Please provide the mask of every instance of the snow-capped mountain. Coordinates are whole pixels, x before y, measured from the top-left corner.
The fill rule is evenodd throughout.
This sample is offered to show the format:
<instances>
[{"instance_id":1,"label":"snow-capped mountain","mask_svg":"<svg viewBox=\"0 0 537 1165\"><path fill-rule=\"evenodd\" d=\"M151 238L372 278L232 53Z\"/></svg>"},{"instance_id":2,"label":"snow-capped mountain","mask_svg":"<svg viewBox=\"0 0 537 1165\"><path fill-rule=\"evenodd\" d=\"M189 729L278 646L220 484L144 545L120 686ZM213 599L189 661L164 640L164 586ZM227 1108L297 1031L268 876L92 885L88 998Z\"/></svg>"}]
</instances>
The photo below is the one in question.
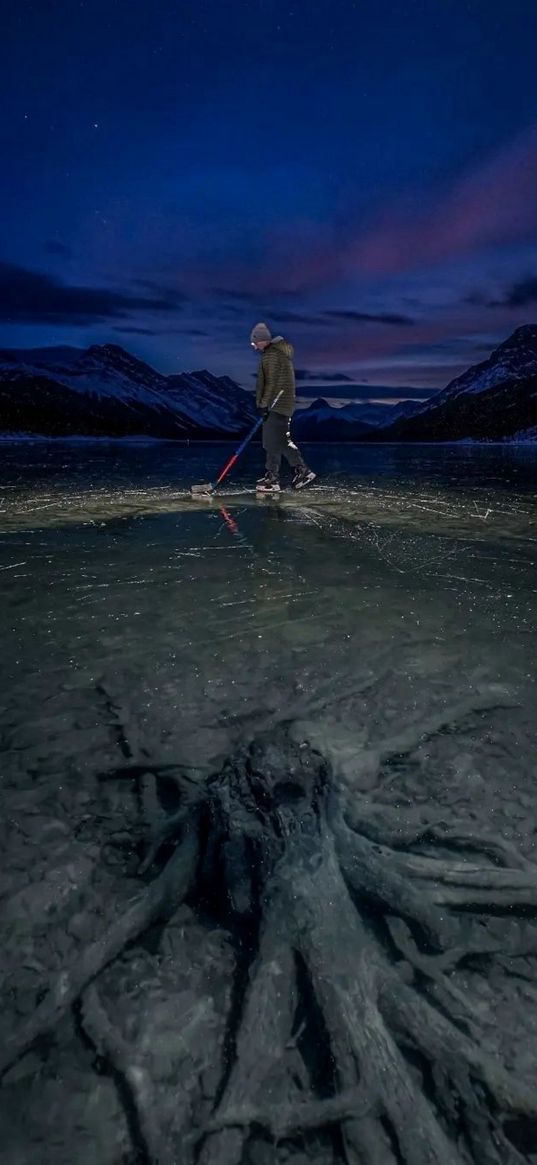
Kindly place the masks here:
<instances>
[{"instance_id":1,"label":"snow-capped mountain","mask_svg":"<svg viewBox=\"0 0 537 1165\"><path fill-rule=\"evenodd\" d=\"M245 431L255 415L252 397L227 377L218 378L206 371L170 376L162 375L118 346L108 344L84 349L64 347L26 350L0 350L0 431L58 436L84 435L93 436L146 436L173 439L193 439L235 436Z\"/></svg>"},{"instance_id":2,"label":"snow-capped mountain","mask_svg":"<svg viewBox=\"0 0 537 1165\"><path fill-rule=\"evenodd\" d=\"M437 405L444 400L465 393L479 394L509 380L522 381L537 375L537 326L525 325L517 329L509 338L493 351L489 359L471 368L465 373L451 382L446 389L434 398Z\"/></svg>"},{"instance_id":3,"label":"snow-capped mountain","mask_svg":"<svg viewBox=\"0 0 537 1165\"><path fill-rule=\"evenodd\" d=\"M228 376L214 377L210 372L204 370L166 377L166 398L174 403L182 415L197 425L209 428L216 428L226 433L240 433L253 419L255 412L253 399Z\"/></svg>"},{"instance_id":4,"label":"snow-capped mountain","mask_svg":"<svg viewBox=\"0 0 537 1165\"><path fill-rule=\"evenodd\" d=\"M393 406L370 404L366 402L351 403L337 408L332 406L324 399L320 398L314 401L311 406L296 413L294 423L294 431L298 439L306 441L355 441L360 440L374 429L392 423L400 417L413 415L423 407L420 403L408 400Z\"/></svg>"},{"instance_id":5,"label":"snow-capped mountain","mask_svg":"<svg viewBox=\"0 0 537 1165\"><path fill-rule=\"evenodd\" d=\"M372 432L372 426L361 419L361 406L351 404L337 408L331 406L323 399L317 399L311 406L296 413L293 424L293 432L297 439L303 441L353 441L362 439L365 434Z\"/></svg>"},{"instance_id":6,"label":"snow-capped mountain","mask_svg":"<svg viewBox=\"0 0 537 1165\"><path fill-rule=\"evenodd\" d=\"M537 425L537 326L527 324L517 329L510 338L493 351L489 359L471 368L436 395L415 416L398 420L378 434L383 440L426 441L532 439Z\"/></svg>"},{"instance_id":7,"label":"snow-capped mountain","mask_svg":"<svg viewBox=\"0 0 537 1165\"><path fill-rule=\"evenodd\" d=\"M0 433L64 437L69 436L114 437L137 436L181 440L234 438L245 433L255 417L254 398L229 378L200 371L164 376L120 347L110 344L82 349L70 347L24 350L0 350ZM535 440L537 429L537 326L528 325L518 329L483 362L469 369L425 404L407 400L392 408L357 402L333 409L323 398L296 414L294 429L298 441L348 442L366 440L413 441L494 440Z\"/></svg>"}]
</instances>

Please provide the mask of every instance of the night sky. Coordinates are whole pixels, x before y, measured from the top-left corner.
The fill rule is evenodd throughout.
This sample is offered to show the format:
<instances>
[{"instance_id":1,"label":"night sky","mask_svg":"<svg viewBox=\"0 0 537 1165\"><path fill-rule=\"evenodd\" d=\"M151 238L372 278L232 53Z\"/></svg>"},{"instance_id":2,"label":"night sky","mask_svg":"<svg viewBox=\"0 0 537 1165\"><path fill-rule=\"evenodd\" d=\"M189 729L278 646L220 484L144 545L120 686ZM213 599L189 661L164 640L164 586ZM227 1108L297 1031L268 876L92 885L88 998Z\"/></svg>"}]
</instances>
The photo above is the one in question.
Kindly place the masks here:
<instances>
[{"instance_id":1,"label":"night sky","mask_svg":"<svg viewBox=\"0 0 537 1165\"><path fill-rule=\"evenodd\" d=\"M313 394L319 385L332 385L336 396L368 395L377 386L438 387L487 353L519 324L537 321L537 0L119 0L13 0L4 7L0 75L0 130L3 179L0 194L0 344L18 346L118 342L163 371L205 367L251 385L256 358L248 344L251 325L263 318L294 341L301 388Z\"/></svg>"}]
</instances>

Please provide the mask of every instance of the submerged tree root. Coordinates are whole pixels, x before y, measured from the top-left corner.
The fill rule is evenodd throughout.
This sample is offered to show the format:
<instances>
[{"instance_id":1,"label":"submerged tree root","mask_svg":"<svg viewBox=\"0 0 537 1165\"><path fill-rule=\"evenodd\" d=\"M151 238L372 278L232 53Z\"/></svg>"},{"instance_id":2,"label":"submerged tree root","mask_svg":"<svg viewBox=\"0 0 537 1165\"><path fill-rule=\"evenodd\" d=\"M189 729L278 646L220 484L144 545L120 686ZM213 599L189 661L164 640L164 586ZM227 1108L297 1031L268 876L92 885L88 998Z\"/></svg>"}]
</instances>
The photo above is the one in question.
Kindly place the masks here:
<instances>
[{"instance_id":1,"label":"submerged tree root","mask_svg":"<svg viewBox=\"0 0 537 1165\"><path fill-rule=\"evenodd\" d=\"M288 1160L299 1146L327 1161L366 1165L518 1165L525 1160L520 1129L537 1118L537 1057L530 1080L502 1064L480 1010L451 974L465 960L495 961L495 974L509 979L502 956L537 950L537 932L530 920L537 908L537 869L506 843L479 836L456 824L394 821L393 812L356 799L351 807L321 756L281 735L277 742L260 739L204 787L204 800L172 817L148 843L144 870L154 869L166 845L178 838L177 847L160 872L120 918L51 986L33 1016L3 1049L3 1072L81 998L81 1024L100 1057L123 1082L145 1159L153 1165L171 1165L181 1150L186 1165L240 1165L258 1139L287 1143ZM156 920L165 921L187 894L195 911L199 869L205 904L209 887L239 952L237 978L220 1065L220 1082L209 1119L202 1112L202 1091L185 1110L184 1127L164 1131L150 1072L141 1050L132 1047L101 1000L98 975ZM510 911L501 938L485 916ZM445 715L428 725L428 734L445 727ZM526 920L518 931L513 920L519 910Z\"/></svg>"},{"instance_id":2,"label":"submerged tree root","mask_svg":"<svg viewBox=\"0 0 537 1165\"><path fill-rule=\"evenodd\" d=\"M143 891L127 910L113 921L103 935L86 949L74 965L59 973L45 991L45 995L28 1022L16 1031L11 1039L6 1040L0 1056L0 1077L41 1037L49 1033L59 1022L89 984L135 939L157 920L172 912L185 897L195 872L199 845L195 821L191 821L191 828L185 831L184 840L159 877Z\"/></svg>"},{"instance_id":3,"label":"submerged tree root","mask_svg":"<svg viewBox=\"0 0 537 1165\"><path fill-rule=\"evenodd\" d=\"M266 1102L267 1091L273 1103L285 1103L287 1084L280 1070L291 1033L296 1004L293 953L288 941L281 903L275 900L268 907L260 939L258 953L245 994L238 1029L235 1034L232 1064L222 1098L209 1128L224 1130L206 1140L199 1158L201 1165L234 1165L242 1160L247 1121L235 1119L237 1113L249 1106L252 1110Z\"/></svg>"},{"instance_id":4,"label":"submerged tree root","mask_svg":"<svg viewBox=\"0 0 537 1165\"><path fill-rule=\"evenodd\" d=\"M160 1127L154 1122L155 1094L150 1074L140 1057L133 1055L132 1047L125 1041L111 1021L101 1001L96 986L92 983L82 997L81 1017L84 1030L101 1058L112 1067L115 1075L121 1079L129 1099L128 1114L136 1114L131 1134L148 1160L164 1164L166 1150Z\"/></svg>"},{"instance_id":5,"label":"submerged tree root","mask_svg":"<svg viewBox=\"0 0 537 1165\"><path fill-rule=\"evenodd\" d=\"M357 1088L326 1099L308 1102L299 1100L294 1104L282 1104L278 1107L259 1107L243 1105L234 1109L230 1107L225 1109L205 1126L204 1133L218 1132L225 1128L234 1128L247 1129L257 1125L276 1141L291 1138L309 1130L322 1128L347 1121L361 1120L371 1114L371 1103L364 1099L361 1089Z\"/></svg>"}]
</instances>

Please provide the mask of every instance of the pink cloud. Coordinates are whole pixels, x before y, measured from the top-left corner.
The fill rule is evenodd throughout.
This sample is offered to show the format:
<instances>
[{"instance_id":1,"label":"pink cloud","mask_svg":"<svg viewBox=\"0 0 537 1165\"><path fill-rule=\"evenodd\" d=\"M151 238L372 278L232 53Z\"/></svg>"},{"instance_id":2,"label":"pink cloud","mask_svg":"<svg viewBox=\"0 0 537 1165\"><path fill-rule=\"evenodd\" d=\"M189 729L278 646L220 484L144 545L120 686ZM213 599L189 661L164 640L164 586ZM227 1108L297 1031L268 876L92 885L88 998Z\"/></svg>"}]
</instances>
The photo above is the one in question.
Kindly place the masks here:
<instances>
[{"instance_id":1,"label":"pink cloud","mask_svg":"<svg viewBox=\"0 0 537 1165\"><path fill-rule=\"evenodd\" d=\"M486 309L466 307L440 319L424 320L406 330L385 327L379 330L356 328L325 330L310 329L297 340L298 358L317 370L345 368L358 380L381 384L399 384L442 388L455 376L481 360L512 330L512 320L505 315L495 319L498 340L490 339L490 348L483 344L482 337L490 323L490 314Z\"/></svg>"},{"instance_id":2,"label":"pink cloud","mask_svg":"<svg viewBox=\"0 0 537 1165\"><path fill-rule=\"evenodd\" d=\"M466 258L483 248L521 241L537 232L537 127L531 127L512 141L459 176L447 191L428 195L419 208L407 204L402 208L398 194L379 214L373 224L364 231L350 229L337 233L327 226L306 222L295 222L292 227L276 232L267 241L265 257L255 272L244 269L236 271L241 287L262 293L279 292L312 292L337 285L338 281L359 276L385 277L410 272L462 257Z\"/></svg>"},{"instance_id":3,"label":"pink cloud","mask_svg":"<svg viewBox=\"0 0 537 1165\"><path fill-rule=\"evenodd\" d=\"M473 332L476 323L469 320L465 324L452 318L448 320L425 321L407 330L385 327L379 330L367 330L354 326L331 330L319 329L309 329L304 348L317 366L335 367L334 362L343 367L346 360L351 364L379 361L394 355L404 358L406 350L438 343L447 340L452 341L454 336Z\"/></svg>"},{"instance_id":4,"label":"pink cloud","mask_svg":"<svg viewBox=\"0 0 537 1165\"><path fill-rule=\"evenodd\" d=\"M494 155L478 163L468 172L459 177L448 191L420 211L401 214L395 205L386 210L371 231L351 243L348 256L351 270L378 275L395 274L473 253L488 246L509 243L524 239L537 230L537 127L532 127Z\"/></svg>"},{"instance_id":5,"label":"pink cloud","mask_svg":"<svg viewBox=\"0 0 537 1165\"><path fill-rule=\"evenodd\" d=\"M212 286L226 286L253 297L266 297L267 301L285 296L306 293L332 285L345 275L344 249L336 242L332 227L301 219L259 238L257 258L238 258L236 252L213 258L204 271L197 260L188 271L188 284L199 292Z\"/></svg>"},{"instance_id":6,"label":"pink cloud","mask_svg":"<svg viewBox=\"0 0 537 1165\"><path fill-rule=\"evenodd\" d=\"M341 302L348 303L349 286L379 282L381 291L391 277L425 273L420 282L437 289L427 317L406 329L391 326L340 324L333 321L325 327L288 327L301 364L319 369L349 368L360 380L369 377L378 383L425 384L441 387L454 375L474 361L475 337L495 332L500 342L515 326L512 310L497 308L493 312L477 303L440 308L448 263L466 260L500 247L521 244L532 238L537 244L537 125L486 158L480 158L445 189L423 196L420 204L402 205L397 193L367 227L357 227L355 222L337 229L305 220L259 238L256 253L243 260L224 249L201 266L199 260L181 271L189 290L210 297L212 286L227 286L263 301L263 312L274 308L274 323L278 325L276 307L285 295L303 297L296 310L305 315L316 293L329 292L331 303L341 288ZM457 282L462 280L462 261L459 272L451 272L452 299L457 299ZM478 270L479 264L474 260L468 267Z\"/></svg>"},{"instance_id":7,"label":"pink cloud","mask_svg":"<svg viewBox=\"0 0 537 1165\"><path fill-rule=\"evenodd\" d=\"M174 224L171 248L177 256L174 264L170 257L170 240L167 249L170 272L191 294L209 297L214 286L228 287L268 303L286 295L307 295L335 289L358 279L383 279L432 268L454 259L467 258L482 250L537 237L537 126L532 126L486 158L480 158L445 189L420 193L420 203L403 201L397 189L368 225L357 225L356 220L334 225L302 219L266 233L260 231L248 256L240 257L240 231L212 250L205 243L201 253L193 246L186 224Z\"/></svg>"}]
</instances>

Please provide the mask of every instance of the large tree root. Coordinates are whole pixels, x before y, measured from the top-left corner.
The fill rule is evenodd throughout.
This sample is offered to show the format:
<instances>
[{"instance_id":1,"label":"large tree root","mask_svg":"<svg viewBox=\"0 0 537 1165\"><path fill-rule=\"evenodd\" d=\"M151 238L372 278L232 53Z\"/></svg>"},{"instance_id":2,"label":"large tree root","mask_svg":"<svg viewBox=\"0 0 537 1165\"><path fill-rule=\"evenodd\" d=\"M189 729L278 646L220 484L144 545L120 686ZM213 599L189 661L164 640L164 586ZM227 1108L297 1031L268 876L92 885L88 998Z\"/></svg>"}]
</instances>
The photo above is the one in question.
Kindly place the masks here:
<instances>
[{"instance_id":1,"label":"large tree root","mask_svg":"<svg viewBox=\"0 0 537 1165\"><path fill-rule=\"evenodd\" d=\"M392 1037L403 1033L431 1066L442 1065L444 1074L451 1069L450 1083L459 1092L459 1103L465 1105L469 1121L482 1102L473 1089L474 1080L485 1087L497 1111L534 1115L537 1108L535 1090L513 1079L497 1062L411 989L391 969L387 969L356 916L341 880L334 852L327 846L326 856L313 875L304 868L298 881L301 895L294 894L288 905L295 915L298 941L309 966L335 1046L348 1042L359 1066L362 1085L370 1097L372 1106L380 1106L391 1125L405 1160L417 1165L460 1161L430 1104L411 1082L408 1071ZM520 1156L506 1141L500 1123L491 1116L480 1122L481 1154L484 1161L520 1161ZM344 944L339 939L338 976L333 978L326 974L331 952L337 944L337 935L345 935ZM411 1125L408 1120L409 1104L415 1116Z\"/></svg>"},{"instance_id":2,"label":"large tree root","mask_svg":"<svg viewBox=\"0 0 537 1165\"><path fill-rule=\"evenodd\" d=\"M232 1067L212 1125L216 1129L226 1130L207 1138L199 1157L200 1165L240 1165L243 1153L246 1121L236 1120L234 1114L248 1106L252 1111L264 1104L285 1104L287 1085L282 1067L287 1043L290 1039L296 1002L293 955L288 939L286 922L280 902L274 900L269 907L261 934L258 954L246 995L235 1041Z\"/></svg>"},{"instance_id":3,"label":"large tree root","mask_svg":"<svg viewBox=\"0 0 537 1165\"><path fill-rule=\"evenodd\" d=\"M444 849L462 849L486 856L498 865L513 869L536 870L536 865L517 850L515 846L501 838L492 837L483 832L472 832L466 823L448 822L440 814L429 820L412 822L412 812L405 812L405 817L401 820L401 809L395 814L391 807L384 807L380 816L378 804L368 799L356 797L344 808L345 823L372 842L395 849L406 849L424 842L438 845Z\"/></svg>"},{"instance_id":4,"label":"large tree root","mask_svg":"<svg viewBox=\"0 0 537 1165\"><path fill-rule=\"evenodd\" d=\"M333 850L324 843L322 859L314 871L309 863L293 864L281 873L288 890L287 907L293 918L296 942L309 968L315 992L325 1017L334 1049L335 1059L353 1057L357 1067L357 1078L374 1108L379 1107L382 1115L388 1120L404 1159L415 1165L460 1165L460 1159L436 1119L432 1108L407 1071L405 1063L381 1016L378 1005L378 958L348 894ZM332 970L336 951L337 974ZM408 1120L409 1111L413 1113L412 1125Z\"/></svg>"},{"instance_id":5,"label":"large tree root","mask_svg":"<svg viewBox=\"0 0 537 1165\"><path fill-rule=\"evenodd\" d=\"M116 1075L123 1081L129 1097L128 1111L135 1116L131 1121L134 1126L133 1135L150 1161L164 1165L166 1149L164 1139L153 1118L155 1099L153 1084L145 1064L133 1054L133 1049L120 1035L110 1019L101 1001L96 987L93 982L84 994L82 1000L81 1017L84 1029L100 1056L111 1065Z\"/></svg>"},{"instance_id":6,"label":"large tree root","mask_svg":"<svg viewBox=\"0 0 537 1165\"><path fill-rule=\"evenodd\" d=\"M26 1024L5 1042L0 1058L0 1077L40 1038L54 1028L90 982L96 978L103 969L119 955L126 945L134 940L158 919L173 911L185 897L195 872L199 847L196 819L190 822L182 843L159 876L105 932L102 937L89 946L73 966L59 973L54 981L49 985L44 998Z\"/></svg>"},{"instance_id":7,"label":"large tree root","mask_svg":"<svg viewBox=\"0 0 537 1165\"><path fill-rule=\"evenodd\" d=\"M495 974L508 980L504 956L537 952L537 929L529 922L517 924L512 915L531 916L537 904L536 867L499 839L484 838L458 823L402 821L370 799L349 799L320 756L282 736L277 743L262 739L204 786L202 803L169 818L149 842L143 869L153 868L166 846L183 837L162 871L69 972L57 978L30 1021L4 1050L4 1070L42 1034L52 1029L71 1004L82 995L81 1022L94 1045L124 1084L148 1165L171 1165L179 1152L177 1137L198 1165L241 1165L260 1139L286 1142L290 1160L299 1143L331 1160L352 1165L519 1165L525 1159L520 1128L537 1117L537 1058L529 1080L507 1070L498 1055L491 1030L494 1019L453 973L465 959L495 960ZM186 1105L188 1128L160 1128L153 1111L155 1093L146 1066L116 1027L99 991L98 974L158 918L164 921L188 891L195 910L201 833L200 918L211 901L235 939L238 961L220 1082L212 1113ZM445 730L457 710L432 717L423 734ZM398 755L413 743L408 732L384 749L384 757ZM485 916L510 911L509 921ZM533 983L529 959L524 974Z\"/></svg>"},{"instance_id":8,"label":"large tree root","mask_svg":"<svg viewBox=\"0 0 537 1165\"><path fill-rule=\"evenodd\" d=\"M220 1131L227 1128L247 1129L258 1126L276 1141L293 1137L305 1132L348 1121L362 1120L371 1114L371 1104L365 1100L359 1087L324 1100L308 1101L297 1100L294 1104L284 1103L278 1106L258 1106L243 1104L236 1108L227 1107L208 1123L203 1130L204 1134Z\"/></svg>"},{"instance_id":9,"label":"large tree root","mask_svg":"<svg viewBox=\"0 0 537 1165\"><path fill-rule=\"evenodd\" d=\"M411 724L395 735L382 740L376 747L370 747L360 753L355 764L357 788L360 788L360 774L378 775L383 767L390 766L395 762L399 765L422 744L440 734L453 731L455 727L466 722L475 715L506 709L512 709L518 706L515 701L485 691L474 695L471 701L460 702L433 712L419 725ZM397 770L384 778L382 789L384 796L391 785L397 778ZM351 773L346 773L347 778L352 787L353 781Z\"/></svg>"},{"instance_id":10,"label":"large tree root","mask_svg":"<svg viewBox=\"0 0 537 1165\"><path fill-rule=\"evenodd\" d=\"M388 980L381 985L380 1004L383 1014L396 1036L426 1058L436 1081L437 1104L443 1109L445 1119L455 1124L464 1120L467 1137L473 1149L476 1161L498 1165L517 1165L523 1158L507 1140L498 1114L515 1113L533 1117L536 1109L535 1090L511 1077L491 1055L483 1052L476 1043L459 1031L434 1008L403 984ZM482 1102L488 1096L489 1112Z\"/></svg>"},{"instance_id":11,"label":"large tree root","mask_svg":"<svg viewBox=\"0 0 537 1165\"><path fill-rule=\"evenodd\" d=\"M434 949L443 949L447 943L455 942L459 934L458 924L453 920L440 914L430 900L413 885L411 881L401 876L394 863L386 862L386 855L366 839L356 834L352 835L341 821L334 821L334 827L340 864L347 882L358 895L378 904L383 910L400 915L410 920L421 929L428 942Z\"/></svg>"}]
</instances>

